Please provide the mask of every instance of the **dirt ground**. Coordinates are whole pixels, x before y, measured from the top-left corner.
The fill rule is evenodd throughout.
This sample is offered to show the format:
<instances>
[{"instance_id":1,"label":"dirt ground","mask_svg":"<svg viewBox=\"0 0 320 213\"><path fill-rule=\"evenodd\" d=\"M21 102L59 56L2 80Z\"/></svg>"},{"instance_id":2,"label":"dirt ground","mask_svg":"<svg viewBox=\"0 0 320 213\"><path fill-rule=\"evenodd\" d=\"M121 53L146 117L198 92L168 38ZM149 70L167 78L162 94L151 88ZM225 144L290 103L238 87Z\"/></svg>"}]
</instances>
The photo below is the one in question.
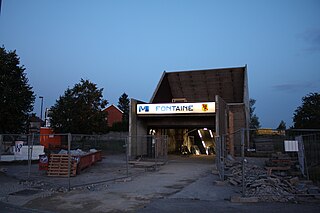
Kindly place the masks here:
<instances>
[{"instance_id":1,"label":"dirt ground","mask_svg":"<svg viewBox=\"0 0 320 213\"><path fill-rule=\"evenodd\" d=\"M45 185L43 181L35 182L33 187L24 187L20 180L12 178L7 175L0 175L1 187L0 192L1 206L5 206L8 213L14 209L18 212L87 212L202 212L255 212L259 211L264 212L320 212L320 202L286 203L234 203L230 202L230 196L241 196L239 187L232 186L225 182L220 181L215 169L213 156L193 156L189 157L175 156L170 156L168 163L158 168L158 171L151 171L140 168L130 168L130 177L126 178L116 179L96 184L85 185L81 186L81 181L88 183L91 181L106 180L106 175L112 175L109 177L117 177L125 172L123 165L120 158L113 157L114 162L120 162L121 166L116 170L109 168L111 159L107 158L82 174L79 175L78 179L73 179L73 186L78 185L78 187L72 187L72 191L66 191L64 187L66 182L63 178L64 185L61 190L53 187L57 185ZM118 175L104 174L112 171ZM12 172L13 168L7 168ZM60 180L54 178L56 182ZM24 189L26 193L21 193ZM40 188L44 190L35 190ZM34 189L34 194L31 189Z\"/></svg>"}]
</instances>

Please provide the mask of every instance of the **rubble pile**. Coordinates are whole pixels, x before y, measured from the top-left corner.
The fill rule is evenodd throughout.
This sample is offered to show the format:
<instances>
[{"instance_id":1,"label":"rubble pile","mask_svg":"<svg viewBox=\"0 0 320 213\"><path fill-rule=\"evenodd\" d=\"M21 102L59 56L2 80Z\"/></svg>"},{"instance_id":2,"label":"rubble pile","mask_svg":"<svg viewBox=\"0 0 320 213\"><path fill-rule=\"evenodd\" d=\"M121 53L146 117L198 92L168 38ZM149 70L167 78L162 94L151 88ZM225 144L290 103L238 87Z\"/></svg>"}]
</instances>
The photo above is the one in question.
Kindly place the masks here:
<instances>
[{"instance_id":1,"label":"rubble pile","mask_svg":"<svg viewBox=\"0 0 320 213\"><path fill-rule=\"evenodd\" d=\"M300 194L304 192L301 192L297 189L295 184L291 184L291 182L284 178L273 175L269 177L264 177L252 178L250 174L249 176L249 180L246 180L246 195L249 196L253 196L258 197L262 201L277 201L282 202L293 201L294 199L294 194ZM296 178L291 178L294 179Z\"/></svg>"},{"instance_id":2,"label":"rubble pile","mask_svg":"<svg viewBox=\"0 0 320 213\"><path fill-rule=\"evenodd\" d=\"M245 197L258 197L259 201L272 202L286 202L291 201L295 202L297 197L296 195L303 195L307 196L316 195L318 198L320 195L320 191L318 187L313 186L311 181L303 181L298 179L300 178L287 175L283 175L283 173L279 173L279 175L273 174L269 175L266 169L250 163L245 163L245 170L244 168L245 176L244 180L245 190ZM231 160L227 160L226 165L225 175L228 182L232 185L241 187L243 183L242 182L243 179L242 174L243 169L241 161Z\"/></svg>"}]
</instances>

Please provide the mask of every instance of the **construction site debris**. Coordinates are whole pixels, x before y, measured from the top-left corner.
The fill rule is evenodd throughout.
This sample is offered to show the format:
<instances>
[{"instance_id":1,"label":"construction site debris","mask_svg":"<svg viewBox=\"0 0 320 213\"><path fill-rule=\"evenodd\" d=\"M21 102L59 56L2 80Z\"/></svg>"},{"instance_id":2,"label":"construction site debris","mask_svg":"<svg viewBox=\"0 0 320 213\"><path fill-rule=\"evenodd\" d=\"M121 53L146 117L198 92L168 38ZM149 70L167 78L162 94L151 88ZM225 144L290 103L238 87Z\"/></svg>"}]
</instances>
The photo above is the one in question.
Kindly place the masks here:
<instances>
[{"instance_id":1,"label":"construction site debris","mask_svg":"<svg viewBox=\"0 0 320 213\"><path fill-rule=\"evenodd\" d=\"M320 189L313 185L311 181L304 181L299 179L299 177L294 177L282 172L269 175L267 169L256 165L251 163L245 163L243 168L242 161L232 160L226 160L226 166L225 175L227 180L231 185L238 186L242 186L244 183L245 194L244 192L245 197L258 197L259 201L272 202L281 202L296 201L296 195L311 196L320 195ZM244 180L242 174L243 170L244 169Z\"/></svg>"},{"instance_id":2,"label":"construction site debris","mask_svg":"<svg viewBox=\"0 0 320 213\"><path fill-rule=\"evenodd\" d=\"M81 156L86 154L88 153L81 150L82 149L78 149L76 150L70 150L70 154L74 156ZM61 149L63 150L60 150L58 154L68 154L68 150L67 150Z\"/></svg>"},{"instance_id":3,"label":"construction site debris","mask_svg":"<svg viewBox=\"0 0 320 213\"><path fill-rule=\"evenodd\" d=\"M280 152L272 154L268 161L266 162L266 166L273 167L284 167L288 166L290 167L297 163L297 158L293 158L291 157L287 154L279 153Z\"/></svg>"}]
</instances>

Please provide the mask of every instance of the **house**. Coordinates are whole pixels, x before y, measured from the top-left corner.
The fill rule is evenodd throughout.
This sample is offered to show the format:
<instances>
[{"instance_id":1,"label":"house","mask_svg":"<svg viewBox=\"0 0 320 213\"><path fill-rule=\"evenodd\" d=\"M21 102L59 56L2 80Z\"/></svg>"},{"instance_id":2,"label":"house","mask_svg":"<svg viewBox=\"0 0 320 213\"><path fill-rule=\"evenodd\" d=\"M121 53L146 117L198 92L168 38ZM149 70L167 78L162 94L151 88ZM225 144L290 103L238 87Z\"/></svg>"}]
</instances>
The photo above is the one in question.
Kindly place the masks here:
<instances>
[{"instance_id":1,"label":"house","mask_svg":"<svg viewBox=\"0 0 320 213\"><path fill-rule=\"evenodd\" d=\"M105 109L104 108L104 112L108 113L107 114L106 119L107 122L109 127L112 127L114 123L117 123L122 122L123 111L121 110L116 106L112 104L113 105L111 105Z\"/></svg>"}]
</instances>

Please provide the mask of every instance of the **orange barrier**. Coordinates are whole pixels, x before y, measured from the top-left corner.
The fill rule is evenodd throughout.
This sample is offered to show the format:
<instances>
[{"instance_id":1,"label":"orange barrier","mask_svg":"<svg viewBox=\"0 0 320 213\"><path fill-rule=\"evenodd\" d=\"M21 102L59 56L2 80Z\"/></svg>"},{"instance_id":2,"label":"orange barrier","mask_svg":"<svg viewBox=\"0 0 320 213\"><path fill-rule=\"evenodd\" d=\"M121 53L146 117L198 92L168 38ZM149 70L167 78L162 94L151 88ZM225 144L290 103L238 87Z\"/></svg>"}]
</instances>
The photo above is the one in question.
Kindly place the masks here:
<instances>
[{"instance_id":1,"label":"orange barrier","mask_svg":"<svg viewBox=\"0 0 320 213\"><path fill-rule=\"evenodd\" d=\"M53 129L46 127L41 127L40 130L40 144L44 146L45 149L53 149L60 148L61 146L61 136L57 135L54 134Z\"/></svg>"}]
</instances>

